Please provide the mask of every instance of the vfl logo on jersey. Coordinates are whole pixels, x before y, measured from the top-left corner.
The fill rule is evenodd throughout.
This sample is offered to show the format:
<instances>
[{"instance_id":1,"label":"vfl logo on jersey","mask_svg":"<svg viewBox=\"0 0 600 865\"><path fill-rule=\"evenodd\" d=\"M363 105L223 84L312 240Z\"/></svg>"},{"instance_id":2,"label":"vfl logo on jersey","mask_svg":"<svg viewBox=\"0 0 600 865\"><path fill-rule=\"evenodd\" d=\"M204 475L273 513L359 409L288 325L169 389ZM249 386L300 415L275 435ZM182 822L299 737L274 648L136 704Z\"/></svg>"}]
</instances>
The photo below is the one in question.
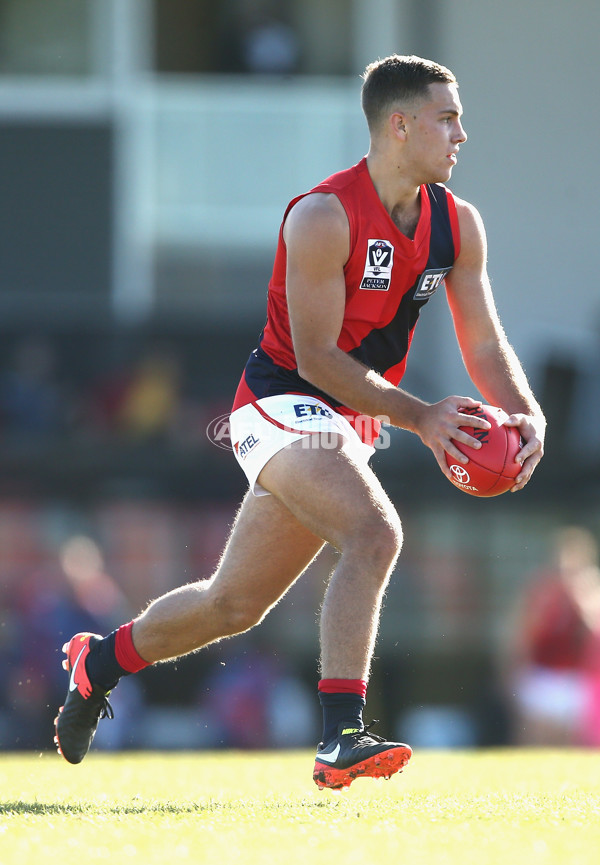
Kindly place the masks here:
<instances>
[{"instance_id":1,"label":"vfl logo on jersey","mask_svg":"<svg viewBox=\"0 0 600 865\"><path fill-rule=\"evenodd\" d=\"M388 291L390 287L392 271L394 249L390 241L378 239L369 239L366 262L363 277L359 289L382 291Z\"/></svg>"},{"instance_id":2,"label":"vfl logo on jersey","mask_svg":"<svg viewBox=\"0 0 600 865\"><path fill-rule=\"evenodd\" d=\"M417 300L424 299L429 299L437 289L443 282L446 276L453 267L446 268L441 268L426 270L422 274L417 285L416 291L413 299Z\"/></svg>"}]
</instances>

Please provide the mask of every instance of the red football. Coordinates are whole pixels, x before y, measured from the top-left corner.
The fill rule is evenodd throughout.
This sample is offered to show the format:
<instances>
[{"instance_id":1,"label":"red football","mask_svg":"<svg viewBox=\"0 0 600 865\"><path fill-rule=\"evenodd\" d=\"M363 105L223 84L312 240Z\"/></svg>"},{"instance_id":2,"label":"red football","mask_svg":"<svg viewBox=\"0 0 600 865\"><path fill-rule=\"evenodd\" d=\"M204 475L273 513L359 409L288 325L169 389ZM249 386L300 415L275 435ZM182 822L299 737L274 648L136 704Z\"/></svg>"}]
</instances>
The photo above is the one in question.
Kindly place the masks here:
<instances>
[{"instance_id":1,"label":"red football","mask_svg":"<svg viewBox=\"0 0 600 865\"><path fill-rule=\"evenodd\" d=\"M480 441L483 446L478 450L456 441L453 442L459 450L469 458L469 462L465 464L459 463L446 453L446 462L451 471L453 485L472 496L489 497L500 495L510 489L522 466L514 460L522 445L520 434L517 428L502 425L508 416L502 409L486 405L482 405L476 408L460 408L461 413L483 417L492 424L489 430L471 428L464 426L460 428Z\"/></svg>"}]
</instances>

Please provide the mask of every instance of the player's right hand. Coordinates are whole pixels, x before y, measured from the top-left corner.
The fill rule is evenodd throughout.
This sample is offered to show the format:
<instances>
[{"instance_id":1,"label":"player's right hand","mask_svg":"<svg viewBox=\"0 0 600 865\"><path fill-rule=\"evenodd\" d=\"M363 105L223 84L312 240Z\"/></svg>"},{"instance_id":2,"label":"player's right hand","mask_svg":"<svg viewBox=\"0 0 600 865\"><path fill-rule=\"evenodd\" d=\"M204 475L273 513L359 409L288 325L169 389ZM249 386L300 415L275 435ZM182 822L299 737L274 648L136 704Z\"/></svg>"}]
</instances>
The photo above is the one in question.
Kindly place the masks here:
<instances>
[{"instance_id":1,"label":"player's right hand","mask_svg":"<svg viewBox=\"0 0 600 865\"><path fill-rule=\"evenodd\" d=\"M483 403L470 397L454 395L436 403L424 406L416 431L425 445L431 449L443 474L451 481L450 471L445 458L445 452L459 463L466 464L469 459L454 445L453 440L460 442L476 449L481 448L481 443L459 427L470 427L476 429L490 429L489 421L475 415L462 413L460 409L475 409Z\"/></svg>"}]
</instances>

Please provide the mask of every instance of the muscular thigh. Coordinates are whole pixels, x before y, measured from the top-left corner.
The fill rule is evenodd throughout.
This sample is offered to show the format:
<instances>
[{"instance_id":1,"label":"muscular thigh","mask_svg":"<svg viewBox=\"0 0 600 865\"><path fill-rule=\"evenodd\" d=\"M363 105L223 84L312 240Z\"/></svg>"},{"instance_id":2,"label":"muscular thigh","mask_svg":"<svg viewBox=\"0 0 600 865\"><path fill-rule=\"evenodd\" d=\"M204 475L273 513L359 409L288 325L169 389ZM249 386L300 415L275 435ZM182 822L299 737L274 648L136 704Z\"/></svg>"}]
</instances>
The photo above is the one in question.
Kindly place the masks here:
<instances>
[{"instance_id":1,"label":"muscular thigh","mask_svg":"<svg viewBox=\"0 0 600 865\"><path fill-rule=\"evenodd\" d=\"M351 448L346 448L344 438L340 436L334 448L330 439L325 447L307 447L301 442L297 442L277 453L266 465L259 476L259 483L281 501L307 529L342 550L348 540L367 536L384 524L400 535L400 523L395 509L374 473L367 464L355 458Z\"/></svg>"},{"instance_id":2,"label":"muscular thigh","mask_svg":"<svg viewBox=\"0 0 600 865\"><path fill-rule=\"evenodd\" d=\"M276 602L315 557L323 545L323 540L308 529L274 496L256 497L249 492L241 505L214 579L213 584L216 590L251 598L257 607L265 609Z\"/></svg>"}]
</instances>

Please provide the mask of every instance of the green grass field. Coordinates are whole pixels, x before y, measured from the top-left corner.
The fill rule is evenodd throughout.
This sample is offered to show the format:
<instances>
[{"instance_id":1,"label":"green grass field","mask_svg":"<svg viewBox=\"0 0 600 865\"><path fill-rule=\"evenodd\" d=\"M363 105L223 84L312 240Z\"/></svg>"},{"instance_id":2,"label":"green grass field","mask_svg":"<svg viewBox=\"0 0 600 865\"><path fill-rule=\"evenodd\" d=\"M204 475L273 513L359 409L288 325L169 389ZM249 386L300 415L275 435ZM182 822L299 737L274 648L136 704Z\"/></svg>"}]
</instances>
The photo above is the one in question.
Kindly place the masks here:
<instances>
[{"instance_id":1,"label":"green grass field","mask_svg":"<svg viewBox=\"0 0 600 865\"><path fill-rule=\"evenodd\" d=\"M38 755L0 754L0 865L24 865L46 863L162 863L283 863L287 865L377 863L511 865L592 865L600 860L600 753L576 751L498 751L417 753L405 771L388 782L359 779L345 795L316 791L311 778L312 754L300 752L89 755L84 763L73 768L50 752Z\"/></svg>"}]
</instances>

